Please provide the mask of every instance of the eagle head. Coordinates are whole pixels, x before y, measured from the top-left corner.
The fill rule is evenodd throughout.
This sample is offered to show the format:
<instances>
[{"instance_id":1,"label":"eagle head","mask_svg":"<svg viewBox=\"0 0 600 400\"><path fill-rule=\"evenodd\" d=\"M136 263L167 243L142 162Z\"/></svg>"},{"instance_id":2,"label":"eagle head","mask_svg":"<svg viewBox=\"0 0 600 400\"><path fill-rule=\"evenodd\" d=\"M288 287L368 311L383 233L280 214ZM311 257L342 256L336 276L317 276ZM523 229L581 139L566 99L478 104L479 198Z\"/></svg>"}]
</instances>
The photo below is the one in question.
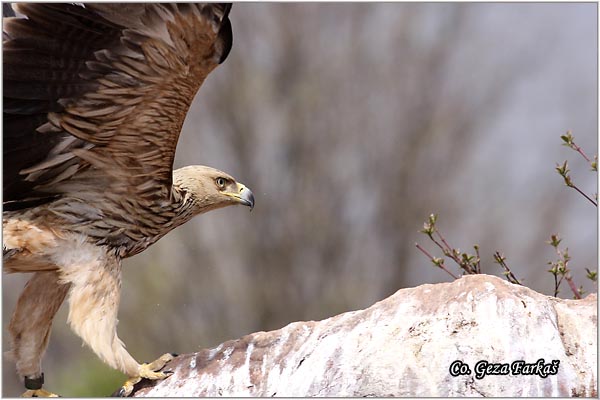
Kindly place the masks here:
<instances>
[{"instance_id":1,"label":"eagle head","mask_svg":"<svg viewBox=\"0 0 600 400\"><path fill-rule=\"evenodd\" d=\"M247 206L252 210L254 206L254 196L251 190L243 184L236 181L231 175L213 168L205 166L199 166L195 165L178 169L174 171L174 186L183 191L187 194L185 201L190 201L194 203L195 213L201 213L231 205L235 205L239 204Z\"/></svg>"}]
</instances>

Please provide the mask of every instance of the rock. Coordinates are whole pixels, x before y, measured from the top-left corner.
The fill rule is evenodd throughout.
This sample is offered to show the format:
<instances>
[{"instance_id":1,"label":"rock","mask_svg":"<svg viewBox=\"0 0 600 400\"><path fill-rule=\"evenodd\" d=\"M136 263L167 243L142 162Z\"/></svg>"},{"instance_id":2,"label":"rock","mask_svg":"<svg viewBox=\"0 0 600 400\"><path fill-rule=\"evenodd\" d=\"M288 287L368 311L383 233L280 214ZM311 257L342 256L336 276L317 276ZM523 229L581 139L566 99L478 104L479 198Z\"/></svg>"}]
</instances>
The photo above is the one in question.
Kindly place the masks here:
<instances>
[{"instance_id":1,"label":"rock","mask_svg":"<svg viewBox=\"0 0 600 400\"><path fill-rule=\"evenodd\" d=\"M402 290L364 310L344 313L318 322L296 322L276 331L256 333L223 343L215 348L177 357L169 366L175 374L164 381L143 383L136 389L135 396L223 396L234 397L257 396L419 396L499 396L503 397L522 396L597 396L597 294L591 294L582 300L564 300L540 294L526 287L515 285L494 276L469 275L450 283L430 284Z\"/></svg>"}]
</instances>

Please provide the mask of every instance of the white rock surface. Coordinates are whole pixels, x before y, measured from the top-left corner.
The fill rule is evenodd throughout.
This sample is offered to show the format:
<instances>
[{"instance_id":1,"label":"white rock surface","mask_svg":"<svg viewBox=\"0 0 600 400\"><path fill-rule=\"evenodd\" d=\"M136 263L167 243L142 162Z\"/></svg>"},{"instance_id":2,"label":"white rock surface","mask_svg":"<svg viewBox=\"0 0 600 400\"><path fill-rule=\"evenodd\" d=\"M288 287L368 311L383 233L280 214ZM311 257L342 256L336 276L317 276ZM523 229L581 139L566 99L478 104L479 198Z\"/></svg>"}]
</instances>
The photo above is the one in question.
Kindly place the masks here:
<instances>
[{"instance_id":1,"label":"white rock surface","mask_svg":"<svg viewBox=\"0 0 600 400\"><path fill-rule=\"evenodd\" d=\"M296 322L276 331L256 333L224 343L216 348L177 357L169 367L176 372L163 382L144 382L135 396L235 396L413 396L597 396L597 294L592 294L581 300L562 300L540 294L528 288L511 284L497 277L485 275L469 275L450 283L430 284L402 290L364 310L345 313L322 321ZM557 372L546 376L517 374L476 376L475 366L479 361L502 364L497 370L508 369L517 360L534 365L541 359L548 372ZM467 365L470 373L453 377L449 368L457 359Z\"/></svg>"}]
</instances>

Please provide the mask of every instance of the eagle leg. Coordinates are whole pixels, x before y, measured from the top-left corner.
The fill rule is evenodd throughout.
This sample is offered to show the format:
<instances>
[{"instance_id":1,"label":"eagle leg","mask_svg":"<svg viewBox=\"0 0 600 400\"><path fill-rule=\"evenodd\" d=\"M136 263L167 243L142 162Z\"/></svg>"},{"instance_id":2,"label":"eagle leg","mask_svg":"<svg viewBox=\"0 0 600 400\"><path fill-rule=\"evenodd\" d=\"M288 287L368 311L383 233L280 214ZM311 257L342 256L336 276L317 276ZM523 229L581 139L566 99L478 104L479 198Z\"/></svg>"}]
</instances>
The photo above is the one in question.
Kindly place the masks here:
<instances>
[{"instance_id":1,"label":"eagle leg","mask_svg":"<svg viewBox=\"0 0 600 400\"><path fill-rule=\"evenodd\" d=\"M25 382L25 386L28 390L22 394L22 397L60 397L53 393L46 390L42 389L42 386L44 382L44 375L43 373L37 378L31 378L25 377L24 382Z\"/></svg>"},{"instance_id":2,"label":"eagle leg","mask_svg":"<svg viewBox=\"0 0 600 400\"><path fill-rule=\"evenodd\" d=\"M144 378L154 380L167 378L170 373L158 371L175 356L168 354L164 355L154 362L147 364L139 364L127 351L122 341L118 338L116 330L117 324L117 313L120 300L121 268L120 260L108 254L102 254L100 248L88 248L77 265L61 265L61 280L71 283L68 320L72 328L101 359L110 366L127 374L130 378L119 391L121 395L126 396L132 392L133 386Z\"/></svg>"},{"instance_id":3,"label":"eagle leg","mask_svg":"<svg viewBox=\"0 0 600 400\"><path fill-rule=\"evenodd\" d=\"M102 249L93 247L80 249L81 258L78 263L71 265L61 265L61 279L72 284L68 299L69 305L68 322L75 333L79 335L88 346L107 364L131 377L139 375L140 365L127 351L124 344L117 335L117 316L120 299L121 273L120 260L102 253Z\"/></svg>"},{"instance_id":4,"label":"eagle leg","mask_svg":"<svg viewBox=\"0 0 600 400\"><path fill-rule=\"evenodd\" d=\"M56 397L54 394L42 389L43 381L43 374L41 370L41 361L48 344L52 322L69 289L69 285L60 284L58 273L53 271L37 272L30 278L18 300L9 325L9 331L12 348L10 354L15 359L18 373L23 378L27 390L22 397Z\"/></svg>"},{"instance_id":5,"label":"eagle leg","mask_svg":"<svg viewBox=\"0 0 600 400\"><path fill-rule=\"evenodd\" d=\"M172 371L160 371L165 365L178 355L171 353L167 353L150 363L141 364L140 369L140 375L135 377L128 379L116 393L116 397L128 397L133 391L135 384L139 383L143 379L158 380L168 378L172 373Z\"/></svg>"}]
</instances>

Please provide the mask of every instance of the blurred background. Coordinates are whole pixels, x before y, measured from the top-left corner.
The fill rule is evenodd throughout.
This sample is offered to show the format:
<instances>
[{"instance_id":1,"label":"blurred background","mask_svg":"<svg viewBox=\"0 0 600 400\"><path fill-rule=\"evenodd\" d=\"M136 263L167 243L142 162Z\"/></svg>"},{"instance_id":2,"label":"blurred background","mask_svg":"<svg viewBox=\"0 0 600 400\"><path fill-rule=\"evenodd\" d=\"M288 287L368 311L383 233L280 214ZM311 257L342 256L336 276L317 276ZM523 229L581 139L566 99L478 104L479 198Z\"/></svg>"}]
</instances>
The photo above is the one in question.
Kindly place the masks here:
<instances>
[{"instance_id":1,"label":"blurred background","mask_svg":"<svg viewBox=\"0 0 600 400\"><path fill-rule=\"evenodd\" d=\"M190 353L257 331L278 329L293 321L322 319L347 311L365 308L403 288L452 280L414 247L416 241L437 256L442 255L420 231L430 212L439 214L438 227L452 245L470 253L475 242L480 245L483 273L503 276L492 256L496 249L504 254L514 274L527 286L551 296L555 283L546 263L557 258L547 241L552 233L559 233L572 258L570 265L575 283L594 293L595 285L585 278L585 268L597 269L597 209L565 184L554 170L556 163L568 159L573 180L589 194L597 193L596 176L577 153L561 145L560 135L571 129L577 143L592 155L597 154L597 4L592 3L362 4L311 4L235 4L231 15L235 42L228 60L211 74L189 112L178 149L176 167L202 163L228 172L255 191L256 207L251 213L244 207L222 209L200 217L177 229L145 252L125 261L119 335L136 359L149 362L165 352ZM67 327L65 305L55 320L51 343L43 363L48 389L64 396L109 395L126 377L105 366ZM27 277L3 276L3 333ZM3 359L3 395L16 396L23 391L11 361ZM573 298L565 283L558 296ZM9 339L3 334L3 344L6 351Z\"/></svg>"}]
</instances>

